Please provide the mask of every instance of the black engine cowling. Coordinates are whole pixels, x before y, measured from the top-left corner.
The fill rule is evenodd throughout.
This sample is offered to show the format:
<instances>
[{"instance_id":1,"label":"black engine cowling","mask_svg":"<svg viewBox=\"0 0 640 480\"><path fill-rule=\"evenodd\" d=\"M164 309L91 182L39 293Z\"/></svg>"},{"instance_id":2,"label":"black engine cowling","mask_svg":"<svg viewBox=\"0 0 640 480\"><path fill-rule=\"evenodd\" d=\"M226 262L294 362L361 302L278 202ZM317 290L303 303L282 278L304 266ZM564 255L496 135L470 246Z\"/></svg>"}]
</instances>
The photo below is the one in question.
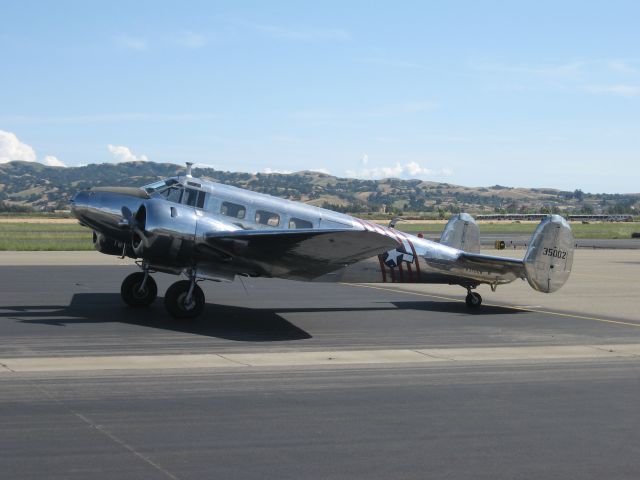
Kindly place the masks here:
<instances>
[{"instance_id":1,"label":"black engine cowling","mask_svg":"<svg viewBox=\"0 0 640 480\"><path fill-rule=\"evenodd\" d=\"M110 255L122 255L122 247L121 243L104 235L101 233L93 231L93 245L96 250L102 253Z\"/></svg>"}]
</instances>

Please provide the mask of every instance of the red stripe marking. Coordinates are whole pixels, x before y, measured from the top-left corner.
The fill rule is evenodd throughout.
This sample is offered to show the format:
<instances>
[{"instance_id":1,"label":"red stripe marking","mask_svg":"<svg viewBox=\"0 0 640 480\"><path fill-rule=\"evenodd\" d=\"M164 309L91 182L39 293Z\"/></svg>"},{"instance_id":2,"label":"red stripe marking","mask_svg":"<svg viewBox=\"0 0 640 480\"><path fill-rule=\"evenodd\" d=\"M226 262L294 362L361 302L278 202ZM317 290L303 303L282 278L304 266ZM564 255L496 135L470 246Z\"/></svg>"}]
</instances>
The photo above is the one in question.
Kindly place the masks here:
<instances>
[{"instance_id":1,"label":"red stripe marking","mask_svg":"<svg viewBox=\"0 0 640 480\"><path fill-rule=\"evenodd\" d=\"M379 225L374 222L368 222L377 232L382 234L385 235L386 235L385 229L384 229Z\"/></svg>"},{"instance_id":2,"label":"red stripe marking","mask_svg":"<svg viewBox=\"0 0 640 480\"><path fill-rule=\"evenodd\" d=\"M369 229L363 220L359 219L360 218L352 217L367 231L369 231Z\"/></svg>"},{"instance_id":3,"label":"red stripe marking","mask_svg":"<svg viewBox=\"0 0 640 480\"><path fill-rule=\"evenodd\" d=\"M398 265L400 279L400 283L404 283L404 278L402 265L403 263L401 260Z\"/></svg>"},{"instance_id":4,"label":"red stripe marking","mask_svg":"<svg viewBox=\"0 0 640 480\"><path fill-rule=\"evenodd\" d=\"M382 277L382 281L385 283L387 282L386 271L386 270L382 255L378 255Z\"/></svg>"},{"instance_id":5,"label":"red stripe marking","mask_svg":"<svg viewBox=\"0 0 640 480\"><path fill-rule=\"evenodd\" d=\"M364 224L366 229L370 231L378 233L375 228L370 223L370 222L362 220L363 224Z\"/></svg>"},{"instance_id":6,"label":"red stripe marking","mask_svg":"<svg viewBox=\"0 0 640 480\"><path fill-rule=\"evenodd\" d=\"M393 284L394 283L396 283L395 270L393 267L390 267L390 272Z\"/></svg>"},{"instance_id":7,"label":"red stripe marking","mask_svg":"<svg viewBox=\"0 0 640 480\"><path fill-rule=\"evenodd\" d=\"M419 263L419 259L416 252L415 248L413 244L409 238L407 238L407 241L411 249L414 256L416 269L416 274L418 278L419 282L421 278L421 275Z\"/></svg>"},{"instance_id":8,"label":"red stripe marking","mask_svg":"<svg viewBox=\"0 0 640 480\"><path fill-rule=\"evenodd\" d=\"M409 282L412 283L414 282L412 268L411 269L411 264L407 263L407 268L409 276Z\"/></svg>"}]
</instances>

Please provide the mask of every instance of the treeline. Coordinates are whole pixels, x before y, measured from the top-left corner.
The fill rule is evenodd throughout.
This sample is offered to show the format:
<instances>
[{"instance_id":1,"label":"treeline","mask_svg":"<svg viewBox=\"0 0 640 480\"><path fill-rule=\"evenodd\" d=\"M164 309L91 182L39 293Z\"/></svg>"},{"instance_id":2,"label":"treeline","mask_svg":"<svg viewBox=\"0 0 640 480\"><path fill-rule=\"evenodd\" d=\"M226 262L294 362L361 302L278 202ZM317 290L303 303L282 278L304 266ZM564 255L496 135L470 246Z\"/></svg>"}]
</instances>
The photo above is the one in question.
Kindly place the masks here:
<instances>
[{"instance_id":1,"label":"treeline","mask_svg":"<svg viewBox=\"0 0 640 480\"><path fill-rule=\"evenodd\" d=\"M417 180L386 179L378 180L347 179L316 172L300 172L292 174L274 174L219 171L211 168L194 168L195 176L238 187L293 200L307 202L344 212L357 214L386 212L393 215L411 214L444 217L462 210L475 213L531 213L564 212L578 214L606 213L619 214L637 214L640 209L640 194L590 194L578 189L571 192L549 189L517 189L500 185L488 187L474 188ZM116 164L90 164L82 167L54 168L33 162L11 162L0 165L0 211L49 211L68 208L68 202L77 191L95 186L141 186L163 178L184 174L185 168L179 165L148 162L131 162Z\"/></svg>"}]
</instances>

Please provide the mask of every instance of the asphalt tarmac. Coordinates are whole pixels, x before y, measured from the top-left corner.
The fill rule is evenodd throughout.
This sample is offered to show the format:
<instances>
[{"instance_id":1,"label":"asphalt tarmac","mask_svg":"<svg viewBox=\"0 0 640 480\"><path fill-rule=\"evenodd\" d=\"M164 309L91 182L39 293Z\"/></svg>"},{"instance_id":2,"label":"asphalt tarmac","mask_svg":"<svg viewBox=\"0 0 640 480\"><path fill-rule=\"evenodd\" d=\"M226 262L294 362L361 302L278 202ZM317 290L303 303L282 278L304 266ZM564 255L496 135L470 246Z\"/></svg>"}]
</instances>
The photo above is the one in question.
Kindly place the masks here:
<instances>
[{"instance_id":1,"label":"asphalt tarmac","mask_svg":"<svg viewBox=\"0 0 640 480\"><path fill-rule=\"evenodd\" d=\"M605 289L601 301L624 302L640 293L632 282L637 259L620 254L583 260L562 304L523 305L519 298L510 304L509 287L517 294L527 285L503 287L493 297L483 291L486 305L478 312L467 312L462 288L446 287L358 286L253 279L229 284L202 283L208 302L203 317L193 322L177 322L167 317L160 298L147 310L131 310L122 305L118 295L121 279L135 268L60 255L48 262L66 265L22 265L29 261L0 259L0 471L4 478L243 478L581 478L639 478L640 474L640 319L632 309L586 309L575 292ZM609 266L629 289L613 296L598 277ZM157 275L160 296L176 277Z\"/></svg>"}]
</instances>

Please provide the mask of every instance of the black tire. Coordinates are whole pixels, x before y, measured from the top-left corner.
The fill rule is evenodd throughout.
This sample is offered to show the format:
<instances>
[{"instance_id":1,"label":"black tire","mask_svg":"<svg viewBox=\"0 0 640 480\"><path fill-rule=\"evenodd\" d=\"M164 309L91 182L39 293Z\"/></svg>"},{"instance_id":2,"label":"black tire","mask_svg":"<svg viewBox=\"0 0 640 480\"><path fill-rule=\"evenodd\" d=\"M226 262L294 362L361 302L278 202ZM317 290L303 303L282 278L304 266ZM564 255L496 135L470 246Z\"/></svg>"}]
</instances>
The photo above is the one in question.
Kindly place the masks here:
<instances>
[{"instance_id":1,"label":"black tire","mask_svg":"<svg viewBox=\"0 0 640 480\"><path fill-rule=\"evenodd\" d=\"M482 303L482 297L476 292L470 292L467 296L465 301L467 306L468 307L472 309L476 309L480 307Z\"/></svg>"},{"instance_id":2,"label":"black tire","mask_svg":"<svg viewBox=\"0 0 640 480\"><path fill-rule=\"evenodd\" d=\"M140 286L143 282L144 276L144 272L135 272L126 277L123 281L121 287L121 295L124 302L131 307L138 308L149 306L157 297L157 285L154 279L150 275L147 279L144 289L140 292Z\"/></svg>"},{"instance_id":3,"label":"black tire","mask_svg":"<svg viewBox=\"0 0 640 480\"><path fill-rule=\"evenodd\" d=\"M201 288L197 285L194 286L191 305L185 305L185 301L190 287L191 282L187 280L183 280L175 283L170 286L167 291L164 298L165 307L171 316L177 319L191 319L200 315L204 309L205 303L205 297Z\"/></svg>"}]
</instances>

